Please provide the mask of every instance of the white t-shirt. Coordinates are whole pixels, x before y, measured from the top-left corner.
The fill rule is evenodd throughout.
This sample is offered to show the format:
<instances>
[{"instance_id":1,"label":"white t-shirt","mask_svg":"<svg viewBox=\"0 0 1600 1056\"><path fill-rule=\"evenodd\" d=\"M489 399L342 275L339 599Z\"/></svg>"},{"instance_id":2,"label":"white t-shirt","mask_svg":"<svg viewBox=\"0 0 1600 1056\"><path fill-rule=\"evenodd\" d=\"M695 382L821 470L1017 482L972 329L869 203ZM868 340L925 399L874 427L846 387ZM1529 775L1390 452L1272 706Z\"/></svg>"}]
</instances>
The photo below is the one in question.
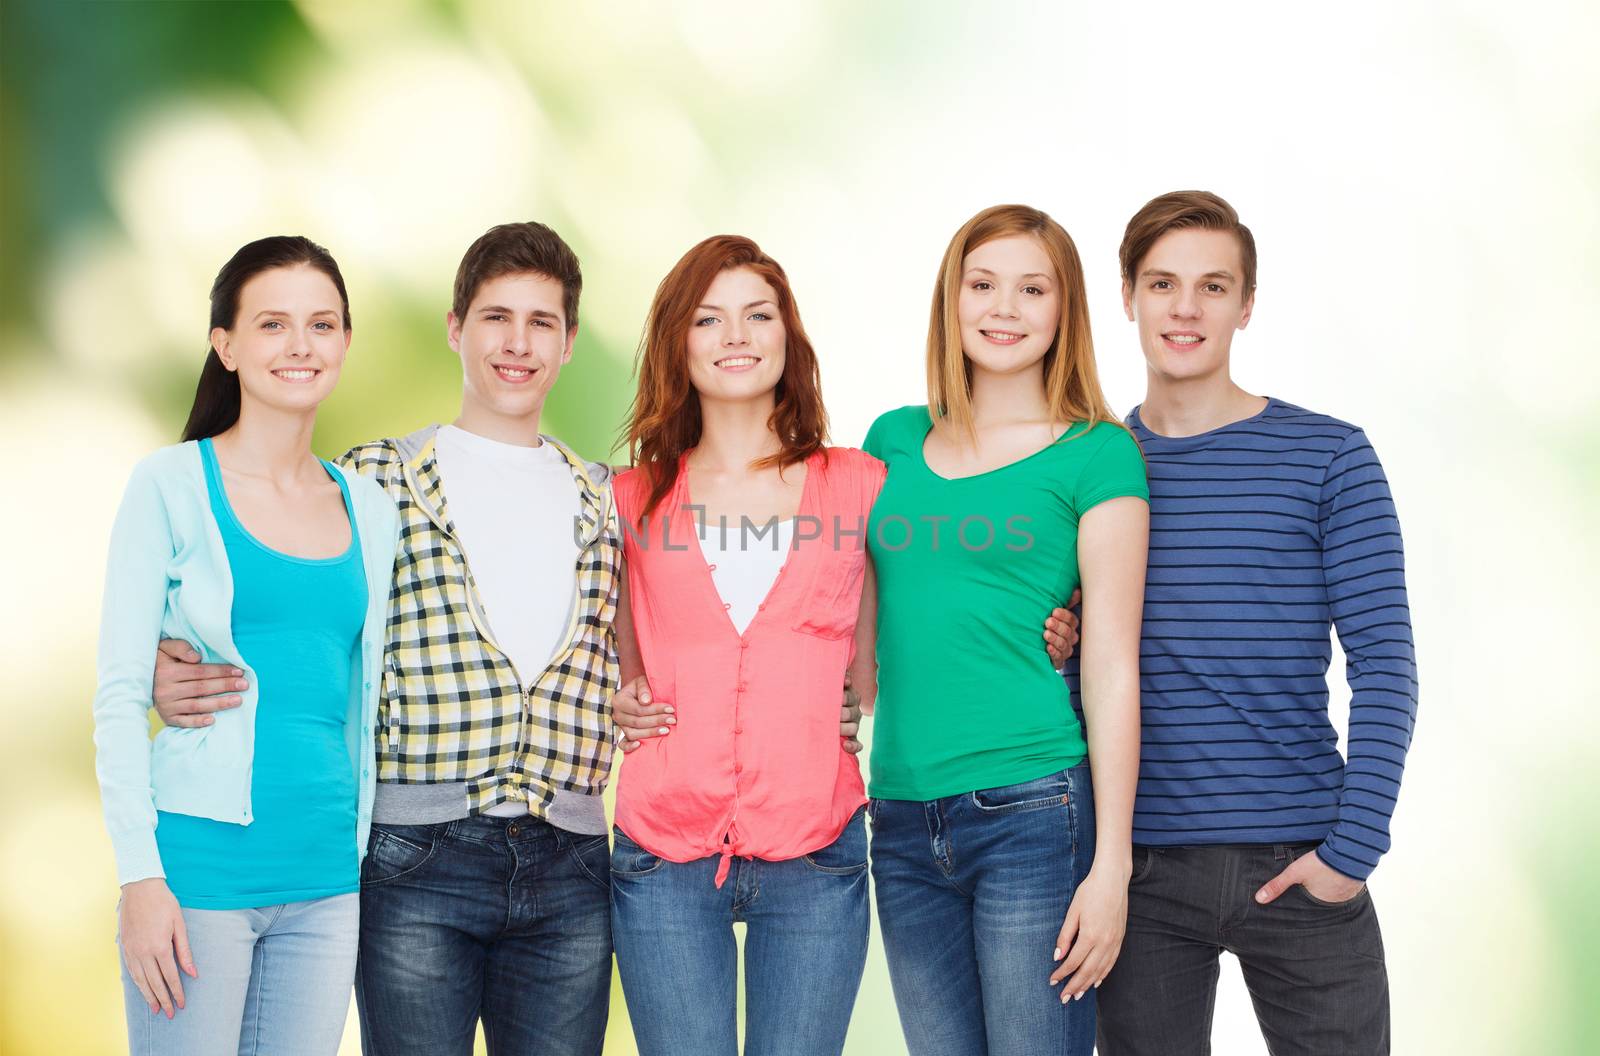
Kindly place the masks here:
<instances>
[{"instance_id":1,"label":"white t-shirt","mask_svg":"<svg viewBox=\"0 0 1600 1056\"><path fill-rule=\"evenodd\" d=\"M435 453L449 515L468 562L493 637L510 658L525 686L545 669L564 640L576 595L576 564L579 552L573 525L581 512L580 492L566 459L549 443L536 448L501 443L446 424L436 434ZM503 803L486 812L497 817L527 814L525 802Z\"/></svg>"},{"instance_id":2,"label":"white t-shirt","mask_svg":"<svg viewBox=\"0 0 1600 1056\"><path fill-rule=\"evenodd\" d=\"M710 568L714 584L727 609L734 628L742 635L768 594L790 552L794 528L793 519L778 521L775 530L766 524L744 528L741 519L730 519L724 523L714 522L699 524L699 538L702 554Z\"/></svg>"},{"instance_id":3,"label":"white t-shirt","mask_svg":"<svg viewBox=\"0 0 1600 1056\"><path fill-rule=\"evenodd\" d=\"M563 643L576 593L576 564L579 552L573 527L582 510L579 488L564 457L549 443L533 448L497 442L446 424L436 434L435 451L449 515L467 559L494 638L510 658L525 685L533 683Z\"/></svg>"}]
</instances>

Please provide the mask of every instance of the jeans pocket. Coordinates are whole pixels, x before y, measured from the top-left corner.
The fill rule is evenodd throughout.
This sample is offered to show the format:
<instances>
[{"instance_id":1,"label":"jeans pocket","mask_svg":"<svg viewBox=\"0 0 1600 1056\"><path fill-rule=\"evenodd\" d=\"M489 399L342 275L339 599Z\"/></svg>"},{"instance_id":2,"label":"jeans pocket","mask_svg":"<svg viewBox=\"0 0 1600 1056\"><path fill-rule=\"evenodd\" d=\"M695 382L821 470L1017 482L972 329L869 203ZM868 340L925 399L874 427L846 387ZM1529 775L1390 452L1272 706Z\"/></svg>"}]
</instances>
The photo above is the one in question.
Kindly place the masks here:
<instances>
[{"instance_id":1,"label":"jeans pocket","mask_svg":"<svg viewBox=\"0 0 1600 1056\"><path fill-rule=\"evenodd\" d=\"M662 866L664 860L648 851L631 839L619 828L613 827L614 840L610 855L609 869L613 877L631 878L644 876L654 872Z\"/></svg>"},{"instance_id":2,"label":"jeans pocket","mask_svg":"<svg viewBox=\"0 0 1600 1056\"><path fill-rule=\"evenodd\" d=\"M563 835L563 842L579 873L588 881L605 891L610 891L610 852L608 840L604 834L594 835L573 835Z\"/></svg>"},{"instance_id":3,"label":"jeans pocket","mask_svg":"<svg viewBox=\"0 0 1600 1056\"><path fill-rule=\"evenodd\" d=\"M1324 909L1334 910L1347 909L1358 905L1368 894L1368 890L1365 885L1352 897L1344 901L1334 902L1321 899L1311 894L1304 884L1297 883L1291 886L1290 892L1297 892L1302 899L1313 906Z\"/></svg>"},{"instance_id":4,"label":"jeans pocket","mask_svg":"<svg viewBox=\"0 0 1600 1056\"><path fill-rule=\"evenodd\" d=\"M1130 886L1146 881L1150 875L1158 853L1153 848L1146 846L1133 846L1133 867L1129 882Z\"/></svg>"},{"instance_id":5,"label":"jeans pocket","mask_svg":"<svg viewBox=\"0 0 1600 1056\"><path fill-rule=\"evenodd\" d=\"M1291 886L1290 891L1297 892L1303 900L1313 906L1325 909L1342 909L1357 906L1368 893L1365 883L1356 894L1343 901L1328 901L1314 896L1304 884L1297 883ZM1315 845L1290 848L1290 862L1295 861L1315 852Z\"/></svg>"},{"instance_id":6,"label":"jeans pocket","mask_svg":"<svg viewBox=\"0 0 1600 1056\"><path fill-rule=\"evenodd\" d=\"M363 887L392 882L418 870L434 857L439 845L440 825L387 825L373 824L367 853L361 865L360 882Z\"/></svg>"},{"instance_id":7,"label":"jeans pocket","mask_svg":"<svg viewBox=\"0 0 1600 1056\"><path fill-rule=\"evenodd\" d=\"M1065 806L1071 802L1071 789L1068 771L1064 770L1041 778L1016 784L975 791L969 794L972 803L982 814L997 815Z\"/></svg>"},{"instance_id":8,"label":"jeans pocket","mask_svg":"<svg viewBox=\"0 0 1600 1056\"><path fill-rule=\"evenodd\" d=\"M831 844L803 856L803 860L810 866L818 871L832 875L851 875L864 871L868 864L867 839L864 817L866 812L864 806L855 812L839 836Z\"/></svg>"}]
</instances>

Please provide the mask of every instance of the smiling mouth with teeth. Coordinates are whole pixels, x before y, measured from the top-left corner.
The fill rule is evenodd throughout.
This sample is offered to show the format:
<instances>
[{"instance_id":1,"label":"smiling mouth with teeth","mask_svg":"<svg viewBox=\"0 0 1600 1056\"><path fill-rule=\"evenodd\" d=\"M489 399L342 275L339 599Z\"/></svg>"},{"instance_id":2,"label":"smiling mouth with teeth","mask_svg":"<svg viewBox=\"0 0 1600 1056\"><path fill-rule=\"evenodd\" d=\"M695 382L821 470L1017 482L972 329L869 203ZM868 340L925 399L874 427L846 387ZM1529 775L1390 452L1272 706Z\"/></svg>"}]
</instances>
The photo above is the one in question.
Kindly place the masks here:
<instances>
[{"instance_id":1,"label":"smiling mouth with teeth","mask_svg":"<svg viewBox=\"0 0 1600 1056\"><path fill-rule=\"evenodd\" d=\"M509 381L521 381L526 379L534 372L532 368L522 368L505 365L495 365L493 369L503 379Z\"/></svg>"},{"instance_id":2,"label":"smiling mouth with teeth","mask_svg":"<svg viewBox=\"0 0 1600 1056\"><path fill-rule=\"evenodd\" d=\"M293 382L304 382L314 379L321 371L309 368L276 369L270 372L282 380Z\"/></svg>"},{"instance_id":3,"label":"smiling mouth with teeth","mask_svg":"<svg viewBox=\"0 0 1600 1056\"><path fill-rule=\"evenodd\" d=\"M762 361L759 357L751 356L736 356L717 360L714 365L726 369L741 369L755 366Z\"/></svg>"},{"instance_id":4,"label":"smiling mouth with teeth","mask_svg":"<svg viewBox=\"0 0 1600 1056\"><path fill-rule=\"evenodd\" d=\"M1008 345L1017 343L1024 339L1026 335L1021 333L1009 331L982 329L978 331L988 340L993 343Z\"/></svg>"},{"instance_id":5,"label":"smiling mouth with teeth","mask_svg":"<svg viewBox=\"0 0 1600 1056\"><path fill-rule=\"evenodd\" d=\"M1165 341L1175 345L1191 347L1200 343L1205 339L1201 335L1189 333L1164 333L1162 336Z\"/></svg>"}]
</instances>

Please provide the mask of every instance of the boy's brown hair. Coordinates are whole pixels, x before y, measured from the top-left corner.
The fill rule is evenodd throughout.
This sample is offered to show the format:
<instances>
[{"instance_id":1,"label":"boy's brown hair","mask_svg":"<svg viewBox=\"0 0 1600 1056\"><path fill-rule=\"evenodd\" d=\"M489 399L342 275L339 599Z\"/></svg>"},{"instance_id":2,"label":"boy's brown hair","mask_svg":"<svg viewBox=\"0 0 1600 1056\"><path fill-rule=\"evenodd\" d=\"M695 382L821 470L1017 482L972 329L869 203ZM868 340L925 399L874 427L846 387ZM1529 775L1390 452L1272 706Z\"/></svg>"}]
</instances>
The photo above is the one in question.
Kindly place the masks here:
<instances>
[{"instance_id":1,"label":"boy's brown hair","mask_svg":"<svg viewBox=\"0 0 1600 1056\"><path fill-rule=\"evenodd\" d=\"M508 274L528 272L540 274L560 283L563 288L563 307L566 328L569 333L577 326L582 277L577 255L549 226L536 222L518 222L497 225L481 236L470 246L459 265L453 288L452 311L458 320L464 319L473 298L484 283Z\"/></svg>"},{"instance_id":2,"label":"boy's brown hair","mask_svg":"<svg viewBox=\"0 0 1600 1056\"><path fill-rule=\"evenodd\" d=\"M1218 195L1207 191L1187 190L1166 193L1151 200L1135 213L1128 223L1119 250L1123 284L1132 284L1144 257L1162 236L1172 230L1194 228L1232 233L1240 244L1242 275L1242 296L1248 298L1256 286L1256 249L1252 233L1240 220L1234 208Z\"/></svg>"}]
</instances>

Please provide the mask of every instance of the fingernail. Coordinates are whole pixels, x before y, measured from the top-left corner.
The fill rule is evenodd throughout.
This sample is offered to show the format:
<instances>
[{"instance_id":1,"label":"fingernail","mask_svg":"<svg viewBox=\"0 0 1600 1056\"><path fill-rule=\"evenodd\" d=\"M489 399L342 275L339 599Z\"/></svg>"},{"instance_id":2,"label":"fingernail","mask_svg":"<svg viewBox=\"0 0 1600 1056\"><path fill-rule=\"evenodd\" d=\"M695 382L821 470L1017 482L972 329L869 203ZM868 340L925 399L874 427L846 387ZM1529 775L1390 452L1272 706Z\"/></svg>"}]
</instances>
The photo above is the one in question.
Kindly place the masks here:
<instances>
[{"instance_id":1,"label":"fingernail","mask_svg":"<svg viewBox=\"0 0 1600 1056\"><path fill-rule=\"evenodd\" d=\"M670 705L665 706L665 712L668 714L675 714L675 709Z\"/></svg>"},{"instance_id":2,"label":"fingernail","mask_svg":"<svg viewBox=\"0 0 1600 1056\"><path fill-rule=\"evenodd\" d=\"M236 676L243 675L244 672L238 668L231 668L230 670L231 674Z\"/></svg>"},{"instance_id":3,"label":"fingernail","mask_svg":"<svg viewBox=\"0 0 1600 1056\"><path fill-rule=\"evenodd\" d=\"M675 725L676 719L670 716L665 720L669 726Z\"/></svg>"},{"instance_id":4,"label":"fingernail","mask_svg":"<svg viewBox=\"0 0 1600 1056\"><path fill-rule=\"evenodd\" d=\"M665 726L664 726L659 729L659 733L662 735L666 735L670 732L670 728Z\"/></svg>"},{"instance_id":5,"label":"fingernail","mask_svg":"<svg viewBox=\"0 0 1600 1056\"><path fill-rule=\"evenodd\" d=\"M649 704L652 699L648 691L641 693L639 698L643 704Z\"/></svg>"},{"instance_id":6,"label":"fingernail","mask_svg":"<svg viewBox=\"0 0 1600 1056\"><path fill-rule=\"evenodd\" d=\"M235 684L235 689L244 690L247 686L247 682L243 679L238 679Z\"/></svg>"},{"instance_id":7,"label":"fingernail","mask_svg":"<svg viewBox=\"0 0 1600 1056\"><path fill-rule=\"evenodd\" d=\"M213 724L214 718L208 716L201 720L201 726L207 726Z\"/></svg>"},{"instance_id":8,"label":"fingernail","mask_svg":"<svg viewBox=\"0 0 1600 1056\"><path fill-rule=\"evenodd\" d=\"M1053 950L1053 960L1059 961L1062 956L1062 950L1058 947Z\"/></svg>"}]
</instances>

